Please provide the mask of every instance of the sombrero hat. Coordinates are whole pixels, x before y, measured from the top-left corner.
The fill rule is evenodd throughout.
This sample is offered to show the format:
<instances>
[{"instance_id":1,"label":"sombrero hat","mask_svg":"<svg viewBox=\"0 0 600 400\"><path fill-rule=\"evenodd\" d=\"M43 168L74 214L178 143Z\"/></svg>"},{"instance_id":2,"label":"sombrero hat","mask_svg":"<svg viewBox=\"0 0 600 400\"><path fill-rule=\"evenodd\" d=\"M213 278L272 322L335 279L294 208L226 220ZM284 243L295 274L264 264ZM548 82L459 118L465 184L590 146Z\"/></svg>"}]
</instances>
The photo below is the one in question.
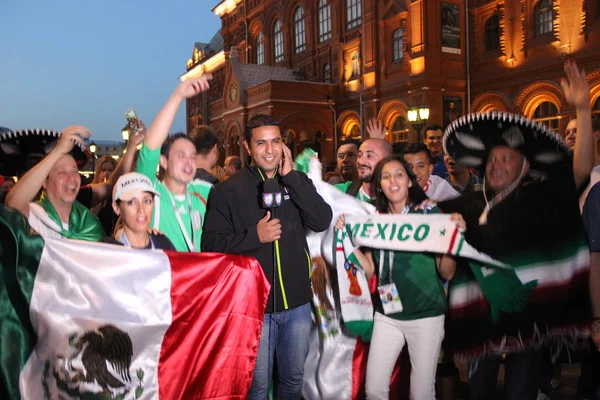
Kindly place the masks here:
<instances>
[{"instance_id":1,"label":"sombrero hat","mask_svg":"<svg viewBox=\"0 0 600 400\"><path fill-rule=\"evenodd\" d=\"M18 176L30 169L49 153L54 147L62 132L43 129L25 129L16 131L10 130L0 131L0 175ZM79 168L87 164L89 155L85 147L80 147L76 145L72 151L71 154L75 159Z\"/></svg>"},{"instance_id":2,"label":"sombrero hat","mask_svg":"<svg viewBox=\"0 0 600 400\"><path fill-rule=\"evenodd\" d=\"M572 152L562 137L545 126L522 115L506 112L493 111L482 113L473 113L460 117L451 123L445 131L443 138L444 151L457 161L455 162L471 167L484 169L487 157L492 148L498 146L506 146L514 149L524 154L530 164L530 173L535 176L545 176L548 170L563 164L569 164L572 159Z\"/></svg>"}]
</instances>

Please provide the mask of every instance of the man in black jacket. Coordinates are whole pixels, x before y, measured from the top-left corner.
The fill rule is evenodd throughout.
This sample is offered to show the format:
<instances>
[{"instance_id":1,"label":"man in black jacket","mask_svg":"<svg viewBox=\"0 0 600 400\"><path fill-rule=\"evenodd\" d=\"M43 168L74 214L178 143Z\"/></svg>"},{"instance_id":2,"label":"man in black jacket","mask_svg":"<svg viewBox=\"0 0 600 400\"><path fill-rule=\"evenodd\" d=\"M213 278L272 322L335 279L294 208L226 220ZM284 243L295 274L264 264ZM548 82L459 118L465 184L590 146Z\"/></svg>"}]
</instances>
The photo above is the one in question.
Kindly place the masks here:
<instances>
[{"instance_id":1,"label":"man in black jacket","mask_svg":"<svg viewBox=\"0 0 600 400\"><path fill-rule=\"evenodd\" d=\"M304 365L309 346L309 335L312 321L310 303L312 295L310 283L311 264L305 233L306 227L318 233L328 228L332 218L332 210L317 192L309 178L304 174L294 170L291 151L283 142L277 120L267 115L257 115L248 121L246 128L244 146L251 158L251 163L227 180L213 188L209 197L202 239L202 251L247 255L257 258L272 286L265 313L258 355L251 388L247 399L267 399L272 375L274 354L277 349L281 396L285 399L301 399ZM263 182L271 177L277 181L282 197L281 205L276 209L276 215L272 216L262 206Z\"/></svg>"}]
</instances>

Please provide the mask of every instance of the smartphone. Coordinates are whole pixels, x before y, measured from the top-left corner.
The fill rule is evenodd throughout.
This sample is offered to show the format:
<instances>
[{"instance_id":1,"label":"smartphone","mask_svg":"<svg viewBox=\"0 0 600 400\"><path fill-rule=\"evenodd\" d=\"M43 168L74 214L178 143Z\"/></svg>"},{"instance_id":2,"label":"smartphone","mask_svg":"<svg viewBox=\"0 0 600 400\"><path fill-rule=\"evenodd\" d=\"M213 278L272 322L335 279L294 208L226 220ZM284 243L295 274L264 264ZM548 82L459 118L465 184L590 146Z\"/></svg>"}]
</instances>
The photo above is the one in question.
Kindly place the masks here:
<instances>
[{"instance_id":1,"label":"smartphone","mask_svg":"<svg viewBox=\"0 0 600 400\"><path fill-rule=\"evenodd\" d=\"M127 128L131 136L132 135L138 135L141 131L141 126L140 121L134 109L133 108L129 108L125 113L125 117L127 121Z\"/></svg>"}]
</instances>

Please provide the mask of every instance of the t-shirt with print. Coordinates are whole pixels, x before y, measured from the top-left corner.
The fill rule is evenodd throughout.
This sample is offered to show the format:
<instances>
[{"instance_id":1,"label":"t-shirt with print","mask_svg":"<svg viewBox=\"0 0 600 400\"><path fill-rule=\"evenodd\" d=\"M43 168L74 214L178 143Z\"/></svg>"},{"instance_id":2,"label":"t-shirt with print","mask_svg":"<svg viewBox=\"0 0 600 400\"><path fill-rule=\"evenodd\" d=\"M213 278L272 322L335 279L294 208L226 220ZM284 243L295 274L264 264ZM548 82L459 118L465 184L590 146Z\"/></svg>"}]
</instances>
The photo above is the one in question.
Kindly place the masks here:
<instances>
[{"instance_id":1,"label":"t-shirt with print","mask_svg":"<svg viewBox=\"0 0 600 400\"><path fill-rule=\"evenodd\" d=\"M150 150L144 145L140 151L136 171L143 174L152 181L159 195L156 199L153 215L152 226L167 236L178 251L201 251L200 243L207 201L212 185L208 182L196 179L188 184L186 195L176 195L168 190L166 186L156 178L156 172L160 158L160 149ZM186 236L194 244L191 250L187 243ZM192 214L197 214L199 220L193 221ZM185 230L185 236L182 230L181 225Z\"/></svg>"},{"instance_id":2,"label":"t-shirt with print","mask_svg":"<svg viewBox=\"0 0 600 400\"><path fill-rule=\"evenodd\" d=\"M373 249L373 257L378 278L378 286L395 283L403 308L402 312L386 315L389 317L400 320L413 320L443 315L447 308L447 301L442 281L437 270L434 254L402 251L394 251ZM441 213L440 208L434 207L426 212L429 214ZM408 214L423 214L423 210L415 210L411 207ZM378 297L377 311L383 314L383 307Z\"/></svg>"}]
</instances>

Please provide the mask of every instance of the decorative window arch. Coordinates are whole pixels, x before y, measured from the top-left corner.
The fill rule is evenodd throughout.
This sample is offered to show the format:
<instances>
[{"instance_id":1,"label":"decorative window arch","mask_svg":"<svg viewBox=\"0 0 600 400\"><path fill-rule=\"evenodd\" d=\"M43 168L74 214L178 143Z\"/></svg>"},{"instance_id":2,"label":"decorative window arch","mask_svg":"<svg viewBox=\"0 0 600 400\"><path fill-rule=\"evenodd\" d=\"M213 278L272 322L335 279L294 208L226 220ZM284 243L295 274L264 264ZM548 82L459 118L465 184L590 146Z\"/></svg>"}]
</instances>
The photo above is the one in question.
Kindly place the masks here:
<instances>
[{"instance_id":1,"label":"decorative window arch","mask_svg":"<svg viewBox=\"0 0 600 400\"><path fill-rule=\"evenodd\" d=\"M347 27L348 30L358 27L361 23L362 15L362 7L361 0L346 0Z\"/></svg>"},{"instance_id":2,"label":"decorative window arch","mask_svg":"<svg viewBox=\"0 0 600 400\"><path fill-rule=\"evenodd\" d=\"M553 103L549 101L545 101L536 106L533 116L533 119L540 123L544 125L549 129L553 131L558 132L559 124L559 112L557 106Z\"/></svg>"},{"instance_id":3,"label":"decorative window arch","mask_svg":"<svg viewBox=\"0 0 600 400\"><path fill-rule=\"evenodd\" d=\"M534 7L534 21L535 29L534 31L536 36L542 35L553 31L553 0L539 0Z\"/></svg>"},{"instance_id":4,"label":"decorative window arch","mask_svg":"<svg viewBox=\"0 0 600 400\"><path fill-rule=\"evenodd\" d=\"M393 39L393 60L394 62L403 59L404 55L403 29L401 28L394 31L392 41Z\"/></svg>"},{"instance_id":5,"label":"decorative window arch","mask_svg":"<svg viewBox=\"0 0 600 400\"><path fill-rule=\"evenodd\" d=\"M409 128L407 120L404 116L401 115L396 118L392 127L392 143L403 142L409 141L408 140Z\"/></svg>"},{"instance_id":6,"label":"decorative window arch","mask_svg":"<svg viewBox=\"0 0 600 400\"><path fill-rule=\"evenodd\" d=\"M484 35L485 51L497 50L500 49L500 19L498 14L494 14L486 20L484 30Z\"/></svg>"},{"instance_id":7,"label":"decorative window arch","mask_svg":"<svg viewBox=\"0 0 600 400\"><path fill-rule=\"evenodd\" d=\"M300 53L306 49L305 28L305 24L304 15L302 7L298 7L294 14L294 24L295 46L295 52L296 54Z\"/></svg>"},{"instance_id":8,"label":"decorative window arch","mask_svg":"<svg viewBox=\"0 0 600 400\"><path fill-rule=\"evenodd\" d=\"M284 58L283 34L282 28L282 24L280 20L277 20L274 25L273 33L274 37L274 46L275 62L277 63L283 60Z\"/></svg>"},{"instance_id":9,"label":"decorative window arch","mask_svg":"<svg viewBox=\"0 0 600 400\"><path fill-rule=\"evenodd\" d=\"M328 40L332 38L331 27L331 7L328 0L320 0L318 6L319 40L320 43Z\"/></svg>"},{"instance_id":10,"label":"decorative window arch","mask_svg":"<svg viewBox=\"0 0 600 400\"><path fill-rule=\"evenodd\" d=\"M261 65L265 63L265 49L264 36L262 32L259 32L256 38L256 64Z\"/></svg>"}]
</instances>

